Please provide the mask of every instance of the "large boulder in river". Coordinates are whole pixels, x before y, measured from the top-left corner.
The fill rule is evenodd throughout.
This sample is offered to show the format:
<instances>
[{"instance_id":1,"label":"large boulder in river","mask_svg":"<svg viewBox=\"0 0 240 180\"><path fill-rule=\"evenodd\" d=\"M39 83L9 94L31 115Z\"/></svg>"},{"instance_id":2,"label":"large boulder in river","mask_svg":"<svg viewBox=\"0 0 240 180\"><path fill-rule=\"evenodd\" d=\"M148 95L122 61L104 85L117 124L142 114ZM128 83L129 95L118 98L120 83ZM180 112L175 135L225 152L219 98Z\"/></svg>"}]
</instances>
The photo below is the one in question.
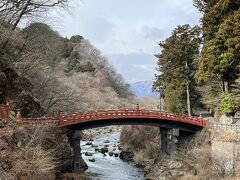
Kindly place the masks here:
<instances>
[{"instance_id":1,"label":"large boulder in river","mask_svg":"<svg viewBox=\"0 0 240 180\"><path fill-rule=\"evenodd\" d=\"M122 160L127 161L131 161L134 156L134 154L131 148L126 149L128 150L122 150L119 156Z\"/></svg>"},{"instance_id":2,"label":"large boulder in river","mask_svg":"<svg viewBox=\"0 0 240 180\"><path fill-rule=\"evenodd\" d=\"M89 152L85 152L85 156L93 156L93 153Z\"/></svg>"},{"instance_id":3,"label":"large boulder in river","mask_svg":"<svg viewBox=\"0 0 240 180\"><path fill-rule=\"evenodd\" d=\"M92 144L91 147L93 148L97 148L98 146L94 144Z\"/></svg>"},{"instance_id":4,"label":"large boulder in river","mask_svg":"<svg viewBox=\"0 0 240 180\"><path fill-rule=\"evenodd\" d=\"M85 145L87 146L92 145L92 142L87 142Z\"/></svg>"},{"instance_id":5,"label":"large boulder in river","mask_svg":"<svg viewBox=\"0 0 240 180\"><path fill-rule=\"evenodd\" d=\"M83 172L87 170L88 168L88 166L86 162L81 158L80 161L79 165L80 167L80 172Z\"/></svg>"},{"instance_id":6,"label":"large boulder in river","mask_svg":"<svg viewBox=\"0 0 240 180\"><path fill-rule=\"evenodd\" d=\"M109 140L105 140L104 143L110 143L110 141Z\"/></svg>"},{"instance_id":7,"label":"large boulder in river","mask_svg":"<svg viewBox=\"0 0 240 180\"><path fill-rule=\"evenodd\" d=\"M95 162L96 161L95 158L92 158L88 160L91 162Z\"/></svg>"},{"instance_id":8,"label":"large boulder in river","mask_svg":"<svg viewBox=\"0 0 240 180\"><path fill-rule=\"evenodd\" d=\"M107 153L108 151L108 147L104 147L100 149L99 152L103 154Z\"/></svg>"}]
</instances>

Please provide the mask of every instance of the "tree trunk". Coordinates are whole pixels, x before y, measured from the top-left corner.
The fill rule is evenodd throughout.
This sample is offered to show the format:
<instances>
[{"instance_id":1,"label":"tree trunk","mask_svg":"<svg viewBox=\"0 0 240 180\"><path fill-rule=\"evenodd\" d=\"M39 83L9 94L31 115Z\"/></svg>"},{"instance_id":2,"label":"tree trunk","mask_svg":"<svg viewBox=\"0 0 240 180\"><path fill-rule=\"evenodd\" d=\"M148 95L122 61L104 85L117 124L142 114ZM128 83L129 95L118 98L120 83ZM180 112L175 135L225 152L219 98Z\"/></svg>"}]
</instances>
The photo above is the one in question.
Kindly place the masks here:
<instances>
[{"instance_id":1,"label":"tree trunk","mask_svg":"<svg viewBox=\"0 0 240 180\"><path fill-rule=\"evenodd\" d=\"M222 90L224 93L228 93L229 91L229 83L226 81L222 80Z\"/></svg>"},{"instance_id":2,"label":"tree trunk","mask_svg":"<svg viewBox=\"0 0 240 180\"><path fill-rule=\"evenodd\" d=\"M187 104L188 116L191 116L191 109L190 98L189 85L189 81L188 74L187 75ZM188 72L188 64L186 60L186 66L187 74Z\"/></svg>"},{"instance_id":3,"label":"tree trunk","mask_svg":"<svg viewBox=\"0 0 240 180\"><path fill-rule=\"evenodd\" d=\"M28 0L22 10L18 17L13 25L12 30L11 28L11 32L9 36L3 45L1 49L2 51L3 53L5 49L10 40L11 36L12 36L14 31L15 31L16 28L23 16L25 14L28 7L31 1L32 0Z\"/></svg>"},{"instance_id":4,"label":"tree trunk","mask_svg":"<svg viewBox=\"0 0 240 180\"><path fill-rule=\"evenodd\" d=\"M229 91L229 84L226 80L224 83L225 88L225 92L228 93Z\"/></svg>"}]
</instances>

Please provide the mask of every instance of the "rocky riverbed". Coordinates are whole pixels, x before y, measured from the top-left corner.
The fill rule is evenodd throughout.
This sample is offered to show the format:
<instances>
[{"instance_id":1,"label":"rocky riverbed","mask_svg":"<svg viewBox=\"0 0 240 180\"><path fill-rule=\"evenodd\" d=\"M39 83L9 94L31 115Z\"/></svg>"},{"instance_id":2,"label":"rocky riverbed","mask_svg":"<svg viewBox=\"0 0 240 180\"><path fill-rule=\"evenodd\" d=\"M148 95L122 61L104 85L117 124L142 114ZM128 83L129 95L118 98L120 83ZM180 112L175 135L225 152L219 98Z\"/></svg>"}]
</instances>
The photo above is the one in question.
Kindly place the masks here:
<instances>
[{"instance_id":1,"label":"rocky riverbed","mask_svg":"<svg viewBox=\"0 0 240 180\"><path fill-rule=\"evenodd\" d=\"M133 163L124 161L119 158L121 152L119 146L120 132L111 132L106 134L98 135L91 141L82 141L81 144L82 152L82 156L85 161L88 165L88 169L85 173L86 177L90 179L109 180L117 179L120 180L139 180L144 179L144 172L142 168L136 167Z\"/></svg>"}]
</instances>

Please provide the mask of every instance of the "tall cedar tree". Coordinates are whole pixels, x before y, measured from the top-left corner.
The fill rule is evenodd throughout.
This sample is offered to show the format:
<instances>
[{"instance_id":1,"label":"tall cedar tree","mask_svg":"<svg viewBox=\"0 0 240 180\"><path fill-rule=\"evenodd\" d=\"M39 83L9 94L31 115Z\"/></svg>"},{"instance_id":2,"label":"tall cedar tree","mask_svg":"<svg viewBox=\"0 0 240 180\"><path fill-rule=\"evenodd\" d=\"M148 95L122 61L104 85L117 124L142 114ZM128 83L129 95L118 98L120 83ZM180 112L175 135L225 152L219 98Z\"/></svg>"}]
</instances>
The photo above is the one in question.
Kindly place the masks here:
<instances>
[{"instance_id":1,"label":"tall cedar tree","mask_svg":"<svg viewBox=\"0 0 240 180\"><path fill-rule=\"evenodd\" d=\"M221 86L221 92L231 92L231 88L234 82L238 78L238 74L240 69L240 0L194 0L196 5L200 11L204 13L202 20L203 28L203 35L204 39L202 52L201 53L200 63L198 72L196 76L199 82L212 82L213 79L218 82Z\"/></svg>"},{"instance_id":2,"label":"tall cedar tree","mask_svg":"<svg viewBox=\"0 0 240 180\"><path fill-rule=\"evenodd\" d=\"M159 75L155 75L156 79L153 86L153 89L158 90L161 86L163 91L162 95L164 98L164 102L165 110L173 112L182 113L186 113L187 109L187 95L186 91L187 83L189 83L190 91L190 98L192 103L195 99L196 101L197 94L195 89L196 83L194 79L194 75L196 71L197 58L199 53L200 35L200 30L198 26L192 27L188 25L179 26L175 29L173 31L170 37L169 37L164 41L159 43L160 48L162 49L160 54L156 55L158 57L157 70L159 73ZM186 69L186 62L188 67Z\"/></svg>"},{"instance_id":3,"label":"tall cedar tree","mask_svg":"<svg viewBox=\"0 0 240 180\"><path fill-rule=\"evenodd\" d=\"M211 109L219 108L226 114L233 115L236 111L240 110L240 95L238 90L237 79L239 78L240 68L240 0L194 0L195 5L203 14L202 22L203 28L203 46L200 59L199 68L196 77L200 84L204 84L208 87L204 93L205 99L207 99L206 103ZM210 98L213 101L209 101Z\"/></svg>"}]
</instances>

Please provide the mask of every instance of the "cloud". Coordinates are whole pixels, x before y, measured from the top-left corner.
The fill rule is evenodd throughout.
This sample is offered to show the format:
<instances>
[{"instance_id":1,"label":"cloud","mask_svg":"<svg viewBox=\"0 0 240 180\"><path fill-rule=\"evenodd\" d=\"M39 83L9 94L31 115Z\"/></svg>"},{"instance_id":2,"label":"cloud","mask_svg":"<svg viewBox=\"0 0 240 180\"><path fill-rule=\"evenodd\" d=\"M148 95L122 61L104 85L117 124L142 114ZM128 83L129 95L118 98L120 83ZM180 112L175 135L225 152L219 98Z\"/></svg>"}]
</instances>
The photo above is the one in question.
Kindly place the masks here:
<instances>
[{"instance_id":1,"label":"cloud","mask_svg":"<svg viewBox=\"0 0 240 180\"><path fill-rule=\"evenodd\" d=\"M194 25L199 24L199 19L201 15L196 8L193 7L192 0L172 0L168 1L160 0L153 0L149 1L143 0L113 0L84 0L84 3L80 3L78 7L73 10L74 17L70 16L62 16L62 29L60 33L69 37L75 34L79 34L90 40L94 46L101 50L102 53L109 58L112 63L120 73L124 76L127 81L134 81L134 79L151 79L154 77L153 66L157 63L153 55L159 51L158 42L163 40L170 35L172 30L178 25L189 24Z\"/></svg>"},{"instance_id":2,"label":"cloud","mask_svg":"<svg viewBox=\"0 0 240 180\"><path fill-rule=\"evenodd\" d=\"M87 37L94 42L99 43L103 43L107 40L109 36L113 36L115 32L116 25L112 22L106 18L94 15L91 15L85 19L84 17L80 22L76 23L75 28L79 29L81 33L77 33L79 34L83 34L83 36Z\"/></svg>"},{"instance_id":3,"label":"cloud","mask_svg":"<svg viewBox=\"0 0 240 180\"><path fill-rule=\"evenodd\" d=\"M133 67L139 69L139 70L150 71L151 73L154 72L155 66L156 65L146 64L133 64Z\"/></svg>"},{"instance_id":4,"label":"cloud","mask_svg":"<svg viewBox=\"0 0 240 180\"><path fill-rule=\"evenodd\" d=\"M86 33L87 31L87 36L92 37L90 38L95 40L93 41L99 42L103 42L110 36L114 35L115 30L116 26L115 24L111 22L107 19L99 17L94 16L91 20L86 21L83 25L84 26L83 28Z\"/></svg>"},{"instance_id":5,"label":"cloud","mask_svg":"<svg viewBox=\"0 0 240 180\"><path fill-rule=\"evenodd\" d=\"M143 38L149 38L153 40L154 40L162 39L164 35L164 34L163 30L155 27L143 26L142 29Z\"/></svg>"},{"instance_id":6,"label":"cloud","mask_svg":"<svg viewBox=\"0 0 240 180\"><path fill-rule=\"evenodd\" d=\"M123 76L127 82L135 82L138 80L145 80L154 79L155 70L156 62L157 62L155 58L152 54L143 53L139 52L141 53L120 54L111 54L107 56L111 64L113 64L116 68L119 73L123 75Z\"/></svg>"}]
</instances>

